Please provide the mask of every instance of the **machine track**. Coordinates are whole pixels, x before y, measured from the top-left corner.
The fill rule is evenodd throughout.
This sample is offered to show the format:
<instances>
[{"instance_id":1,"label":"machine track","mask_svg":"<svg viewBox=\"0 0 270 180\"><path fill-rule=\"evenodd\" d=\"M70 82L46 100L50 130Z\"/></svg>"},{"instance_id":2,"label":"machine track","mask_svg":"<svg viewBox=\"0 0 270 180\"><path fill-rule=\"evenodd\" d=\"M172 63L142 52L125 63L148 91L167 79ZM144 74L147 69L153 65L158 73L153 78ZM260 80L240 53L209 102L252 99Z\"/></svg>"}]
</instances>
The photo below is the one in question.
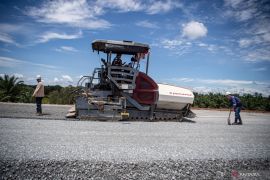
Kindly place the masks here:
<instances>
[{"instance_id":1,"label":"machine track","mask_svg":"<svg viewBox=\"0 0 270 180\"><path fill-rule=\"evenodd\" d=\"M180 112L178 111L158 110L156 110L153 112L153 116L151 119L149 111L141 111L134 109L128 109L129 115L130 116L126 119L123 120L134 121L181 121L183 120L183 116L181 110Z\"/></svg>"}]
</instances>

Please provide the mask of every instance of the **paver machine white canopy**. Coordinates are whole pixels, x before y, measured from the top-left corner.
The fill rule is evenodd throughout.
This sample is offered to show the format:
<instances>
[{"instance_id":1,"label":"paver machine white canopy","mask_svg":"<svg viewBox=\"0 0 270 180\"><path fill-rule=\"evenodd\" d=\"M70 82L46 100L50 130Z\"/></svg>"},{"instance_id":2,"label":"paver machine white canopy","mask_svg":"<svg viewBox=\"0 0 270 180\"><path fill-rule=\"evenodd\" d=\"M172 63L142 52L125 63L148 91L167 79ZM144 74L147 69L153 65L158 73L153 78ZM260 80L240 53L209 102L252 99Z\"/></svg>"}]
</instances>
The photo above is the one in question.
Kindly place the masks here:
<instances>
[{"instance_id":1,"label":"paver machine white canopy","mask_svg":"<svg viewBox=\"0 0 270 180\"><path fill-rule=\"evenodd\" d=\"M190 107L194 99L194 95L190 90L165 84L157 84L148 74L150 55L150 49L149 45L130 41L96 40L92 42L92 48L94 52L102 53L106 53L106 59L101 58L102 65L98 68L95 68L93 74L90 76L83 76L78 83L78 86L81 90L76 99L75 109L77 117L98 120L147 120L151 121L160 120L182 120L182 117L194 115L190 110ZM146 60L145 72L140 71L140 63L145 60ZM122 55L129 58L123 64Z\"/></svg>"}]
</instances>

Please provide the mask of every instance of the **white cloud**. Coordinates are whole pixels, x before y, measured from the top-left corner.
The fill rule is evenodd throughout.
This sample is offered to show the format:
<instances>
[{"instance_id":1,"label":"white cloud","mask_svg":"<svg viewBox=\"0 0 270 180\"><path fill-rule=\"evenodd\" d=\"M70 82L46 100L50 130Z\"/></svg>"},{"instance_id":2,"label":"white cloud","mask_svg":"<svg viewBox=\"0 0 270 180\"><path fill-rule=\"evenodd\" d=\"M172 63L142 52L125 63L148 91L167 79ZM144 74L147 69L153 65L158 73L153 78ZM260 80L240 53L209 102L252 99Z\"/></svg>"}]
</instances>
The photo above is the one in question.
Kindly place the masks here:
<instances>
[{"instance_id":1,"label":"white cloud","mask_svg":"<svg viewBox=\"0 0 270 180\"><path fill-rule=\"evenodd\" d=\"M61 52L77 52L79 51L75 48L70 46L62 46L59 48L55 49L56 51Z\"/></svg>"},{"instance_id":2,"label":"white cloud","mask_svg":"<svg viewBox=\"0 0 270 180\"><path fill-rule=\"evenodd\" d=\"M9 35L5 33L1 33L0 31L0 41L5 43L10 44L17 46L19 46L19 44Z\"/></svg>"},{"instance_id":3,"label":"white cloud","mask_svg":"<svg viewBox=\"0 0 270 180\"><path fill-rule=\"evenodd\" d=\"M100 16L105 14L107 12L112 12L113 9L121 13L126 12L130 12L143 11L149 14L153 14L164 13L168 12L176 8L183 7L178 1L168 0L160 0L156 1L150 0L145 1L143 0L99 0L95 1L79 0L60 0L48 1L48 0L43 2L40 6L36 7L29 7L25 10L25 14L33 18L39 22L52 24L63 24L68 26L89 29L100 29L109 28L113 25L106 20L100 18Z\"/></svg>"},{"instance_id":4,"label":"white cloud","mask_svg":"<svg viewBox=\"0 0 270 180\"><path fill-rule=\"evenodd\" d=\"M35 63L27 61L20 60L8 57L4 57L0 56L0 67L8 67L12 68L16 66L25 65L25 64L30 65L37 66L45 68L55 69L56 67L51 65L43 64Z\"/></svg>"},{"instance_id":5,"label":"white cloud","mask_svg":"<svg viewBox=\"0 0 270 180\"><path fill-rule=\"evenodd\" d=\"M240 0L225 0L225 8L227 8L227 12L226 10L225 13L229 18L233 17L236 21L241 21L245 22L244 26L241 32L240 32L242 37L245 33L249 35L249 40L256 43L270 42L270 25L268 17L269 6L265 6L264 1L244 0L246 1Z\"/></svg>"},{"instance_id":6,"label":"white cloud","mask_svg":"<svg viewBox=\"0 0 270 180\"><path fill-rule=\"evenodd\" d=\"M17 32L22 31L25 27L20 26L22 25L12 24L4 23L0 23L0 28L2 32L8 33L13 32Z\"/></svg>"},{"instance_id":7,"label":"white cloud","mask_svg":"<svg viewBox=\"0 0 270 180\"><path fill-rule=\"evenodd\" d=\"M203 47L207 47L208 45L204 43L199 43L198 46Z\"/></svg>"},{"instance_id":8,"label":"white cloud","mask_svg":"<svg viewBox=\"0 0 270 180\"><path fill-rule=\"evenodd\" d=\"M264 42L270 42L270 31L268 28L268 32L263 33L261 36ZM270 25L270 24L269 23L269 25ZM270 28L270 27L269 26L269 28Z\"/></svg>"},{"instance_id":9,"label":"white cloud","mask_svg":"<svg viewBox=\"0 0 270 180\"><path fill-rule=\"evenodd\" d=\"M78 23L79 26L83 28L92 29L104 29L108 28L112 26L113 25L108 22L109 21L103 20L92 20L90 21L82 22Z\"/></svg>"},{"instance_id":10,"label":"white cloud","mask_svg":"<svg viewBox=\"0 0 270 180\"><path fill-rule=\"evenodd\" d=\"M54 79L55 84L56 82L57 84L60 80L56 77Z\"/></svg>"},{"instance_id":11,"label":"white cloud","mask_svg":"<svg viewBox=\"0 0 270 180\"><path fill-rule=\"evenodd\" d=\"M184 54L189 53L192 47L197 46L200 48L205 49L211 52L212 53L216 53L221 51L227 54L231 55L232 53L232 52L229 47L212 44L208 44L200 42L191 42L184 38L181 39L177 38L179 39L175 39L169 40L171 39L165 39L161 40L157 43L155 43L151 46L163 47L163 48L171 50L175 54L180 56Z\"/></svg>"},{"instance_id":12,"label":"white cloud","mask_svg":"<svg viewBox=\"0 0 270 180\"><path fill-rule=\"evenodd\" d=\"M47 80L49 81L47 82L52 84L64 86L71 85L73 84L73 79L68 75L63 75L59 78L60 77L54 77L52 82L52 80Z\"/></svg>"},{"instance_id":13,"label":"white cloud","mask_svg":"<svg viewBox=\"0 0 270 180\"><path fill-rule=\"evenodd\" d=\"M225 79L199 79L201 78L195 79L186 77L184 78L172 78L167 80L167 81L171 81L177 84L180 84L180 86L187 85L193 87L194 92L207 93L211 92L216 93L225 93L226 91L230 91L230 92L242 94L247 93L254 94L255 92L260 93L261 93L266 96L270 96L270 88L269 90L270 85L270 81L259 81L245 80Z\"/></svg>"},{"instance_id":14,"label":"white cloud","mask_svg":"<svg viewBox=\"0 0 270 180\"><path fill-rule=\"evenodd\" d=\"M179 46L183 44L183 41L181 40L173 40L165 39L161 41L161 45L162 44L164 48L169 49L174 49Z\"/></svg>"},{"instance_id":15,"label":"white cloud","mask_svg":"<svg viewBox=\"0 0 270 180\"><path fill-rule=\"evenodd\" d=\"M82 75L78 76L74 76L74 78L71 77L71 76L64 74L66 75L57 76L57 75L53 77L52 78L47 80L48 84L52 84L56 85L67 86L71 85L75 86L77 85L77 81L82 77Z\"/></svg>"},{"instance_id":16,"label":"white cloud","mask_svg":"<svg viewBox=\"0 0 270 180\"><path fill-rule=\"evenodd\" d=\"M254 84L254 82L255 81L240 80L224 79L198 79L183 77L185 78L172 78L171 80L175 81L176 82L191 82L207 84L222 85L230 86L241 85L249 85ZM259 84L263 83L261 82L255 82L255 83Z\"/></svg>"},{"instance_id":17,"label":"white cloud","mask_svg":"<svg viewBox=\"0 0 270 180\"><path fill-rule=\"evenodd\" d=\"M237 54L241 56L244 61L255 63L265 61L270 61L270 34L269 11L269 7L265 5L265 1L251 0L225 0L224 12L225 16L229 21L234 20L238 22L241 28L237 30L235 38L240 38L237 40L240 48L235 50Z\"/></svg>"},{"instance_id":18,"label":"white cloud","mask_svg":"<svg viewBox=\"0 0 270 180\"><path fill-rule=\"evenodd\" d=\"M68 75L62 75L62 78L66 81L70 83L74 82L73 81L73 79Z\"/></svg>"},{"instance_id":19,"label":"white cloud","mask_svg":"<svg viewBox=\"0 0 270 180\"><path fill-rule=\"evenodd\" d=\"M240 0L225 0L225 6L227 6L229 8L226 12L225 10L225 15L230 16L228 17L233 17L235 20L240 21L245 21L250 20L250 19L255 17L255 16L259 15L257 6L256 1L250 0L246 1Z\"/></svg>"},{"instance_id":20,"label":"white cloud","mask_svg":"<svg viewBox=\"0 0 270 180\"><path fill-rule=\"evenodd\" d=\"M165 1L154 1L145 9L147 9L146 11L148 14L152 14L165 13L175 8L182 7L182 6L179 2L170 0L166 0L168 1L163 2Z\"/></svg>"},{"instance_id":21,"label":"white cloud","mask_svg":"<svg viewBox=\"0 0 270 180\"><path fill-rule=\"evenodd\" d=\"M159 28L158 25L152 22L147 21L149 20L144 20L142 21L136 22L136 25L140 27L150 28L155 29Z\"/></svg>"},{"instance_id":22,"label":"white cloud","mask_svg":"<svg viewBox=\"0 0 270 180\"><path fill-rule=\"evenodd\" d=\"M268 69L266 67L263 67L259 68L251 69L254 71L266 71Z\"/></svg>"},{"instance_id":23,"label":"white cloud","mask_svg":"<svg viewBox=\"0 0 270 180\"><path fill-rule=\"evenodd\" d=\"M14 22L14 24L8 23L0 23L0 40L1 38L3 42L14 45L20 48L28 47L37 44L33 42L37 41L36 40L36 36L34 35L39 35L40 33L40 28L36 23L22 22Z\"/></svg>"},{"instance_id":24,"label":"white cloud","mask_svg":"<svg viewBox=\"0 0 270 180\"><path fill-rule=\"evenodd\" d=\"M94 5L102 9L102 12L105 12L105 9L115 9L119 11L117 12L129 12L144 11L149 14L153 14L164 13L171 11L173 9L178 8L183 6L179 3L180 2L169 0L160 0L156 1L150 0L147 1L143 0L98 0Z\"/></svg>"},{"instance_id":25,"label":"white cloud","mask_svg":"<svg viewBox=\"0 0 270 180\"><path fill-rule=\"evenodd\" d=\"M97 7L100 7L101 9L105 8L116 9L120 11L121 12L138 11L140 11L144 9L144 6L140 0L98 0L96 3Z\"/></svg>"},{"instance_id":26,"label":"white cloud","mask_svg":"<svg viewBox=\"0 0 270 180\"><path fill-rule=\"evenodd\" d=\"M47 23L62 24L67 25L73 27L77 27L89 29L101 29L110 27L112 25L108 21L101 19L96 18L103 13L102 8L94 4L94 2L88 2L85 0L73 0L69 1L61 0L56 0L54 1L44 1L40 7L31 7L27 9L25 13L29 16L35 19L39 22Z\"/></svg>"},{"instance_id":27,"label":"white cloud","mask_svg":"<svg viewBox=\"0 0 270 180\"><path fill-rule=\"evenodd\" d=\"M190 22L186 24L183 24L182 36L185 37L186 37L193 40L196 39L204 37L207 35L207 29L204 25L204 24L199 22L193 21Z\"/></svg>"},{"instance_id":28,"label":"white cloud","mask_svg":"<svg viewBox=\"0 0 270 180\"><path fill-rule=\"evenodd\" d=\"M13 76L20 79L21 81L24 77L22 74L18 73L12 73L14 74L10 74L9 76ZM0 77L4 77L6 75L4 74L0 74Z\"/></svg>"},{"instance_id":29,"label":"white cloud","mask_svg":"<svg viewBox=\"0 0 270 180\"><path fill-rule=\"evenodd\" d=\"M252 24L250 28L249 28L244 31L248 36L252 37L253 42L257 44L261 44L270 43L270 24L268 20L265 20L262 16L261 18L257 18L258 23Z\"/></svg>"},{"instance_id":30,"label":"white cloud","mask_svg":"<svg viewBox=\"0 0 270 180\"><path fill-rule=\"evenodd\" d=\"M238 7L240 3L241 3L245 0L223 0L225 1L225 5L230 6L234 8Z\"/></svg>"},{"instance_id":31,"label":"white cloud","mask_svg":"<svg viewBox=\"0 0 270 180\"><path fill-rule=\"evenodd\" d=\"M81 79L83 76L84 75L79 75L74 78L78 79Z\"/></svg>"},{"instance_id":32,"label":"white cloud","mask_svg":"<svg viewBox=\"0 0 270 180\"><path fill-rule=\"evenodd\" d=\"M204 86L196 86L198 87L193 87L193 91L201 94L216 93L220 93L220 92L213 88Z\"/></svg>"},{"instance_id":33,"label":"white cloud","mask_svg":"<svg viewBox=\"0 0 270 180\"><path fill-rule=\"evenodd\" d=\"M23 21L25 22L19 22L16 21L12 23L0 23L0 31L4 33L10 34L18 36L19 35L26 36L26 37L30 35L28 34L32 34L39 33L39 29L37 27L36 23L27 22Z\"/></svg>"},{"instance_id":34,"label":"white cloud","mask_svg":"<svg viewBox=\"0 0 270 180\"><path fill-rule=\"evenodd\" d=\"M173 40L168 39L165 39L161 40L157 43L153 44L158 47L162 47L171 51L173 55L182 56L184 54L188 53L190 48L191 46L192 48L192 43L188 42L183 41L185 40L177 39L171 39Z\"/></svg>"},{"instance_id":35,"label":"white cloud","mask_svg":"<svg viewBox=\"0 0 270 180\"><path fill-rule=\"evenodd\" d=\"M199 79L197 80L203 83L210 84L229 85L227 86L243 85L248 85L253 84L253 81L238 80L224 79Z\"/></svg>"},{"instance_id":36,"label":"white cloud","mask_svg":"<svg viewBox=\"0 0 270 180\"><path fill-rule=\"evenodd\" d=\"M239 46L242 47L247 47L251 45L253 41L254 40L248 39L241 39L237 42L239 42Z\"/></svg>"},{"instance_id":37,"label":"white cloud","mask_svg":"<svg viewBox=\"0 0 270 180\"><path fill-rule=\"evenodd\" d=\"M38 41L39 43L43 43L47 42L51 40L59 39L63 39L68 40L81 38L82 37L82 33L81 31L76 34L69 34L61 33L51 32L47 32L40 36L39 40Z\"/></svg>"},{"instance_id":38,"label":"white cloud","mask_svg":"<svg viewBox=\"0 0 270 180\"><path fill-rule=\"evenodd\" d=\"M9 53L13 51L10 50L5 48L0 48L1 51L4 51Z\"/></svg>"},{"instance_id":39,"label":"white cloud","mask_svg":"<svg viewBox=\"0 0 270 180\"><path fill-rule=\"evenodd\" d=\"M14 67L20 64L25 63L23 61L7 57L0 57L0 67Z\"/></svg>"},{"instance_id":40,"label":"white cloud","mask_svg":"<svg viewBox=\"0 0 270 180\"><path fill-rule=\"evenodd\" d=\"M18 73L14 73L13 75L18 78L23 78L24 76L23 75Z\"/></svg>"},{"instance_id":41,"label":"white cloud","mask_svg":"<svg viewBox=\"0 0 270 180\"><path fill-rule=\"evenodd\" d=\"M246 94L250 94L254 95L255 93L259 93L266 97L268 97L270 94L269 87L267 90L267 88L249 87L227 87L219 88L211 87L201 86L197 86L199 87L194 87L193 90L195 92L204 94L215 93L220 93L225 95L225 93L229 91L230 92L234 94L238 94L242 95Z\"/></svg>"},{"instance_id":42,"label":"white cloud","mask_svg":"<svg viewBox=\"0 0 270 180\"><path fill-rule=\"evenodd\" d=\"M238 21L245 21L250 19L255 16L253 15L256 13L256 9L246 9L241 11L240 11L235 14L235 15L238 19Z\"/></svg>"},{"instance_id":43,"label":"white cloud","mask_svg":"<svg viewBox=\"0 0 270 180\"><path fill-rule=\"evenodd\" d=\"M207 49L212 52L214 52L218 49L216 45L208 45Z\"/></svg>"},{"instance_id":44,"label":"white cloud","mask_svg":"<svg viewBox=\"0 0 270 180\"><path fill-rule=\"evenodd\" d=\"M212 53L223 52L229 55L232 55L232 49L231 51L230 47L226 46L213 44L199 43L193 43L196 45L201 48L206 49Z\"/></svg>"},{"instance_id":45,"label":"white cloud","mask_svg":"<svg viewBox=\"0 0 270 180\"><path fill-rule=\"evenodd\" d=\"M248 52L244 57L247 62L253 62L253 63L265 61L270 62L270 49L268 48L257 48L256 50Z\"/></svg>"},{"instance_id":46,"label":"white cloud","mask_svg":"<svg viewBox=\"0 0 270 180\"><path fill-rule=\"evenodd\" d=\"M191 82L195 80L192 78L172 78L171 80L179 82Z\"/></svg>"}]
</instances>

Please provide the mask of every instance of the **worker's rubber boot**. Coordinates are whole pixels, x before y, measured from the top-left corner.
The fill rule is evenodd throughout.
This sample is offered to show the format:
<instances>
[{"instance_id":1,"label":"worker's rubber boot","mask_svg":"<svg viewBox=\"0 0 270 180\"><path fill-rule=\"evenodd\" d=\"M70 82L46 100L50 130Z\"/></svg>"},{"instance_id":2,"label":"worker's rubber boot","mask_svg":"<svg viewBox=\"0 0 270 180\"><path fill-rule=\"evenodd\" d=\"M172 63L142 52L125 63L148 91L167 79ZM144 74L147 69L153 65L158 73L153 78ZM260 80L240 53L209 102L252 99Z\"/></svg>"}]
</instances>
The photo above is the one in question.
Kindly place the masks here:
<instances>
[{"instance_id":1,"label":"worker's rubber boot","mask_svg":"<svg viewBox=\"0 0 270 180\"><path fill-rule=\"evenodd\" d=\"M234 125L238 125L237 120L235 117L235 122L231 124Z\"/></svg>"},{"instance_id":2,"label":"worker's rubber boot","mask_svg":"<svg viewBox=\"0 0 270 180\"><path fill-rule=\"evenodd\" d=\"M239 119L239 123L237 124L242 125L242 121L240 116Z\"/></svg>"}]
</instances>

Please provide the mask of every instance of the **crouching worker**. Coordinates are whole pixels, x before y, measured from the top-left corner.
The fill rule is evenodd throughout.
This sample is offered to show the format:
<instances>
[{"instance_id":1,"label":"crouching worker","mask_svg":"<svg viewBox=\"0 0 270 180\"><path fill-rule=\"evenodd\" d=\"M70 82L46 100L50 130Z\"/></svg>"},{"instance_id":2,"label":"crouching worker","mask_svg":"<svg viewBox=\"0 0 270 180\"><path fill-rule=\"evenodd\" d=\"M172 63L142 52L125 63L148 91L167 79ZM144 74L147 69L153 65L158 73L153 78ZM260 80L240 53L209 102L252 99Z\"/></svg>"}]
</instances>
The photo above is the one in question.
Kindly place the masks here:
<instances>
[{"instance_id":1,"label":"crouching worker","mask_svg":"<svg viewBox=\"0 0 270 180\"><path fill-rule=\"evenodd\" d=\"M227 99L230 101L230 108L234 108L233 109L235 113L235 123L234 121L233 125L242 125L242 120L240 114L242 106L242 104L239 98L234 96L231 96L233 95L229 92L226 92ZM238 121L239 119L239 123Z\"/></svg>"},{"instance_id":2,"label":"crouching worker","mask_svg":"<svg viewBox=\"0 0 270 180\"><path fill-rule=\"evenodd\" d=\"M41 105L42 103L42 99L44 96L44 86L41 80L41 76L39 75L38 74L36 81L37 79L37 83L38 83L34 92L32 96L35 97L36 103L36 111L37 115L40 115L38 116L42 115L42 109Z\"/></svg>"}]
</instances>

